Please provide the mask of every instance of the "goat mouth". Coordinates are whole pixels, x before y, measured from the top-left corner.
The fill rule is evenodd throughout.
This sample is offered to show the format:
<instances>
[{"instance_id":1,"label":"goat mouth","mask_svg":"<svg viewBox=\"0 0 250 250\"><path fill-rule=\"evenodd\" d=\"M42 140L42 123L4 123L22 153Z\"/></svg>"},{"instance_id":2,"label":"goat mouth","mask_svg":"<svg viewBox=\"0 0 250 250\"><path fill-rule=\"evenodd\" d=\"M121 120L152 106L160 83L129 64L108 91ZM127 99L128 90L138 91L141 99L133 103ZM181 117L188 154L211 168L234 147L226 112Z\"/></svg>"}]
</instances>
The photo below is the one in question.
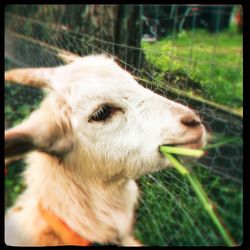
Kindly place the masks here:
<instances>
[{"instance_id":1,"label":"goat mouth","mask_svg":"<svg viewBox=\"0 0 250 250\"><path fill-rule=\"evenodd\" d=\"M203 146L203 142L200 140L194 140L196 141L192 141L180 143L176 143L164 144L163 146L181 147L183 148L198 149Z\"/></svg>"}]
</instances>

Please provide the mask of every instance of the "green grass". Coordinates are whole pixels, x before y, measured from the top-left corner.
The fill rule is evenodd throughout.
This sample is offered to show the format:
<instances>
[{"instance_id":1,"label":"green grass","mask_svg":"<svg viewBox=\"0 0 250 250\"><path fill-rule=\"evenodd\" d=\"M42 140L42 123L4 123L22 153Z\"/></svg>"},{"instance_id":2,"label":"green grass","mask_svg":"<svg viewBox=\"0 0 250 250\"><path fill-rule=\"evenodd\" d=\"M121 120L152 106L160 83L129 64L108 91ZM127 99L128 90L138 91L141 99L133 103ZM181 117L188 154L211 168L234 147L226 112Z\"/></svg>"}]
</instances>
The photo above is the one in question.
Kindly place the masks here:
<instances>
[{"instance_id":1,"label":"green grass","mask_svg":"<svg viewBox=\"0 0 250 250\"><path fill-rule=\"evenodd\" d=\"M184 178L174 169L170 168L141 178L140 183L142 194L142 199L138 211L135 235L146 245L172 246L225 246L225 243L218 233L217 229L214 225L197 198L189 182ZM217 211L223 219L228 229L232 234L237 243L241 245L242 239L242 192L237 184L224 179L216 175L212 175L209 171L198 165L196 165L194 170L204 187L206 192L209 196L217 205Z\"/></svg>"},{"instance_id":2,"label":"green grass","mask_svg":"<svg viewBox=\"0 0 250 250\"><path fill-rule=\"evenodd\" d=\"M13 205L18 196L25 188L25 186L23 182L22 176L21 174L24 168L24 164L23 161L18 161L9 165L8 170L8 174L5 178L5 209Z\"/></svg>"},{"instance_id":3,"label":"green grass","mask_svg":"<svg viewBox=\"0 0 250 250\"><path fill-rule=\"evenodd\" d=\"M193 156L197 156L197 150L183 148L183 149L178 148L169 146L160 146L160 150L163 154L170 162L171 166L175 168L183 177L188 179L191 185L204 209L210 217L211 221L216 226L217 230L227 246L236 246L235 240L231 236L222 219L215 210L216 205L208 196L198 178L197 178L195 173L185 166L182 163L177 157L180 155ZM198 150L199 155L205 153L202 149L200 153Z\"/></svg>"},{"instance_id":4,"label":"green grass","mask_svg":"<svg viewBox=\"0 0 250 250\"><path fill-rule=\"evenodd\" d=\"M231 29L215 34L211 34L204 30L184 31L178 34L175 38L169 37L160 40L154 43L142 42L141 45L144 51L147 61L156 67L159 72L160 80L174 85L196 95L199 95L212 101L234 108L238 108L242 107L243 93L242 46L242 35Z\"/></svg>"},{"instance_id":5,"label":"green grass","mask_svg":"<svg viewBox=\"0 0 250 250\"><path fill-rule=\"evenodd\" d=\"M173 168L169 168L160 172L148 175L141 178L139 183L141 191L142 200L138 211L138 215L135 234L147 245L174 246L224 246L226 245L222 238L218 232L218 228L212 223L211 219L198 198L190 182L180 172ZM207 162L207 168L198 162L187 162L185 165L189 171L194 173L200 181L209 200L213 204L216 214L223 220L225 228L230 232L237 245L242 244L242 226L243 222L242 211L243 192L241 183L233 181L223 176L229 167L225 157L227 152L232 156L228 160L233 161L234 155L240 155L237 149L242 148L243 141L241 137L224 137L219 134L215 134L212 138L213 144L205 148L208 150L208 158L212 157L215 159L223 152L223 162L218 165L224 169L222 174L218 175L209 168L211 163L212 169L216 170L215 161ZM182 149L176 149L177 154ZM240 167L240 164L234 167ZM236 174L236 169L233 174Z\"/></svg>"}]
</instances>

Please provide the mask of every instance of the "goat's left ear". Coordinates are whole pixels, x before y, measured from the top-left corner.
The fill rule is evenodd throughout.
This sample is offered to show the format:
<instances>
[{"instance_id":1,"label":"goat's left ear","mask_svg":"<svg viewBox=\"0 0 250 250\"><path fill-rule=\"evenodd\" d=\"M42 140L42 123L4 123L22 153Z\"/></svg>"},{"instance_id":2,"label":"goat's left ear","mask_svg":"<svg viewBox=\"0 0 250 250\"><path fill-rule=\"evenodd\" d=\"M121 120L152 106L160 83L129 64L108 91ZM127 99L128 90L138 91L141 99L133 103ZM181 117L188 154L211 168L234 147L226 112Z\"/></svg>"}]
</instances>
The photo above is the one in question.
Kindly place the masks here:
<instances>
[{"instance_id":1,"label":"goat's left ear","mask_svg":"<svg viewBox=\"0 0 250 250\"><path fill-rule=\"evenodd\" d=\"M69 119L61 115L57 114L51 110L47 109L39 109L32 114L29 119L25 121L21 124L9 130L5 131L5 158L12 158L20 156L34 150L45 152L52 155L56 156L61 157L72 149L73 145L73 140L71 131L71 127L69 123Z\"/></svg>"},{"instance_id":2,"label":"goat's left ear","mask_svg":"<svg viewBox=\"0 0 250 250\"><path fill-rule=\"evenodd\" d=\"M16 128L15 128L5 131L5 157L10 158L20 156L26 153L35 149L35 146L32 141L32 137L26 132L18 127Z\"/></svg>"}]
</instances>

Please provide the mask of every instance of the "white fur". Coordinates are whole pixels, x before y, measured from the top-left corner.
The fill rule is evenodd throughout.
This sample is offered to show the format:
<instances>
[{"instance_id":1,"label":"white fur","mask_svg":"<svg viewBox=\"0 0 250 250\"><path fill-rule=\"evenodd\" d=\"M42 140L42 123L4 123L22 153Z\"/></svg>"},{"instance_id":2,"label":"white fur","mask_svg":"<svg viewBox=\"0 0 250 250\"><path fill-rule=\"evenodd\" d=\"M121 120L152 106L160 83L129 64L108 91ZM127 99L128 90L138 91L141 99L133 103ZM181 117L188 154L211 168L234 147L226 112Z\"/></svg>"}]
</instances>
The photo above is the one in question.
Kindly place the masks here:
<instances>
[{"instance_id":1,"label":"white fur","mask_svg":"<svg viewBox=\"0 0 250 250\"><path fill-rule=\"evenodd\" d=\"M37 207L39 200L46 207L50 209L68 224L75 231L83 237L91 241L102 242L113 242L124 245L140 245L132 238L133 216L138 197L137 185L134 180L147 173L157 171L166 167L170 164L159 152L159 146L164 144L187 143L192 140L200 141L201 145L205 143L205 127L193 128L183 125L180 121L182 117L187 115L196 116L190 109L156 94L138 84L129 73L120 68L113 60L104 56L88 56L68 65L56 68L55 73L48 77L53 90L44 101L41 106L23 126L29 128L37 144L41 144L45 135L50 135L50 128L42 127L48 121L57 119L60 124L58 116L62 116L69 124L70 130L55 146L56 148L72 144L70 151L64 156L62 161L49 154L38 152L29 153L27 161L28 165L24 175L27 188L17 201L14 207L7 212L5 224L5 241L7 245L57 245L57 240L46 243L40 240L41 236L48 226L40 216ZM89 122L89 117L97 107L104 103L111 103L123 110L115 113L111 119L106 122ZM58 107L60 99L64 105ZM31 123L35 124L29 127Z\"/></svg>"}]
</instances>

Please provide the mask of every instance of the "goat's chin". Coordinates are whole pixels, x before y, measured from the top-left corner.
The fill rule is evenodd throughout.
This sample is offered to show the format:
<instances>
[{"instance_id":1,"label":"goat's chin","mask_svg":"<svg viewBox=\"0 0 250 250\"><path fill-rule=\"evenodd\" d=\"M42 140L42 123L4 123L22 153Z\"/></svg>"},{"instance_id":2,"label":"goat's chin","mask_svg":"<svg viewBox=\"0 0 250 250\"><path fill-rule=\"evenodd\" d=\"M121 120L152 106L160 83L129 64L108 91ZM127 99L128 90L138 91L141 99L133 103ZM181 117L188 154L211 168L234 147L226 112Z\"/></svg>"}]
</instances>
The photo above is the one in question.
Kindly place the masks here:
<instances>
[{"instance_id":1,"label":"goat's chin","mask_svg":"<svg viewBox=\"0 0 250 250\"><path fill-rule=\"evenodd\" d=\"M162 154L159 160L154 166L153 168L152 166L150 173L153 173L158 172L167 168L171 165L170 164L169 160L164 156Z\"/></svg>"}]
</instances>

